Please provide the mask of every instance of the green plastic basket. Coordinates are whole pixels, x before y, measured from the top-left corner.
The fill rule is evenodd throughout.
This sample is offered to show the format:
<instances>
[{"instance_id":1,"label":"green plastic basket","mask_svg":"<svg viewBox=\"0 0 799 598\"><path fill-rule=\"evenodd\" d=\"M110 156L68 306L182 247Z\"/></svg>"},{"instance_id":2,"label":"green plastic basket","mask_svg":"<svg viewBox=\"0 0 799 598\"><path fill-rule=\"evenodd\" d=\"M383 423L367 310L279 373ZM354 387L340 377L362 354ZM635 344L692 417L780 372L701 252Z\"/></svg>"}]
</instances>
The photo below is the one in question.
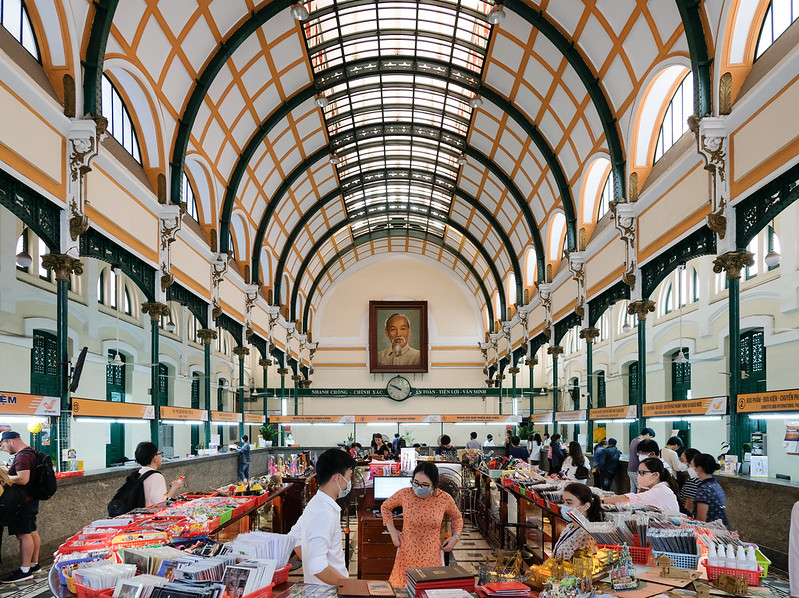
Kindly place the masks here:
<instances>
[{"instance_id":1,"label":"green plastic basket","mask_svg":"<svg viewBox=\"0 0 799 598\"><path fill-rule=\"evenodd\" d=\"M768 574L768 568L771 563L770 559L763 554L759 549L757 545L749 543L745 543L745 545L754 547L755 549L756 559L758 564L763 570L761 574L761 578L765 578Z\"/></svg>"}]
</instances>

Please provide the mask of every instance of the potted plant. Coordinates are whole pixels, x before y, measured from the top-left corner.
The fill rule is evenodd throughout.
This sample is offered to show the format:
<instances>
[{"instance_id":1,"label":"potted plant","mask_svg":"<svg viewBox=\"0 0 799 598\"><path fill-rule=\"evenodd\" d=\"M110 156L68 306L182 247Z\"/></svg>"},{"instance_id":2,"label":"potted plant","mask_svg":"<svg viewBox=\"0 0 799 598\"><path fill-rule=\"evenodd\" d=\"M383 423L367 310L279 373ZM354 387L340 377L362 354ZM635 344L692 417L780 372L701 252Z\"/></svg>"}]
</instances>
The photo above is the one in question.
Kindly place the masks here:
<instances>
[{"instance_id":1,"label":"potted plant","mask_svg":"<svg viewBox=\"0 0 799 598\"><path fill-rule=\"evenodd\" d=\"M259 431L260 434L265 441L267 446L268 447L272 446L274 437L277 435L278 431L277 425L271 423L260 426Z\"/></svg>"}]
</instances>

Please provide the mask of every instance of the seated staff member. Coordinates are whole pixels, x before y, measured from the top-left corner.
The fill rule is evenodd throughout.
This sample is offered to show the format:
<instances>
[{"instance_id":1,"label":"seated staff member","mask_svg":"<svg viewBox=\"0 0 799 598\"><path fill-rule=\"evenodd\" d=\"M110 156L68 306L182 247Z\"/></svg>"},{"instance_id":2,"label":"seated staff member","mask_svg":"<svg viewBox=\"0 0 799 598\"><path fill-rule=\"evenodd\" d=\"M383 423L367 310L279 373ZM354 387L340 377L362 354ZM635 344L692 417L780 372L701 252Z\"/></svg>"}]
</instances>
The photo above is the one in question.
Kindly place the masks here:
<instances>
[{"instance_id":1,"label":"seated staff member","mask_svg":"<svg viewBox=\"0 0 799 598\"><path fill-rule=\"evenodd\" d=\"M371 458L374 460L390 460L393 454L390 446L385 443L380 433L374 433L371 444L372 452Z\"/></svg>"},{"instance_id":2,"label":"seated staff member","mask_svg":"<svg viewBox=\"0 0 799 598\"><path fill-rule=\"evenodd\" d=\"M623 495L602 498L602 502L609 504L640 504L655 507L665 512L679 512L679 504L677 498L678 487L675 481L665 467L662 461L656 457L650 457L640 462L637 472L638 483L640 490L639 494L630 493Z\"/></svg>"},{"instance_id":3,"label":"seated staff member","mask_svg":"<svg viewBox=\"0 0 799 598\"><path fill-rule=\"evenodd\" d=\"M349 577L342 544L343 538L340 520L341 509L336 500L347 496L351 490L353 473L356 463L354 459L348 452L333 448L325 451L318 458L315 465L318 490L307 504L301 516L288 534L295 540L295 551L303 562L303 583L337 586Z\"/></svg>"},{"instance_id":4,"label":"seated staff member","mask_svg":"<svg viewBox=\"0 0 799 598\"><path fill-rule=\"evenodd\" d=\"M685 471L687 467L681 462L677 452L683 445L682 440L677 436L673 436L667 440L666 445L661 451L661 457L671 470L673 474L680 471Z\"/></svg>"},{"instance_id":5,"label":"seated staff member","mask_svg":"<svg viewBox=\"0 0 799 598\"><path fill-rule=\"evenodd\" d=\"M692 463L700 483L696 489L694 497L694 517L699 521L709 522L721 520L724 525L728 525L726 513L726 496L718 481L713 477L713 472L719 469L719 465L712 455L704 453L694 457Z\"/></svg>"},{"instance_id":6,"label":"seated staff member","mask_svg":"<svg viewBox=\"0 0 799 598\"><path fill-rule=\"evenodd\" d=\"M445 434L441 436L440 444L435 450L435 455L441 455L457 449L452 445L450 436Z\"/></svg>"},{"instance_id":7,"label":"seated staff member","mask_svg":"<svg viewBox=\"0 0 799 598\"><path fill-rule=\"evenodd\" d=\"M399 548L389 580L393 587L404 587L406 583L406 572L407 568L442 566L443 562L441 551L450 552L459 541L463 525L462 516L451 496L438 488L439 477L438 469L434 463L426 461L418 464L414 470L410 488L401 489L382 503L381 510L384 524L390 533L393 544ZM453 534L441 544L440 533L444 515L449 515L451 521ZM393 524L392 510L401 506L403 510L403 527L400 533Z\"/></svg>"},{"instance_id":8,"label":"seated staff member","mask_svg":"<svg viewBox=\"0 0 799 598\"><path fill-rule=\"evenodd\" d=\"M561 516L565 519L570 521L561 533L553 549L553 557L559 559L570 560L578 550L588 549L595 553L597 546L591 535L574 522L570 515L570 511L578 511L591 522L599 522L603 520L600 500L587 485L579 483L570 483L563 490L563 504L561 508Z\"/></svg>"}]
</instances>

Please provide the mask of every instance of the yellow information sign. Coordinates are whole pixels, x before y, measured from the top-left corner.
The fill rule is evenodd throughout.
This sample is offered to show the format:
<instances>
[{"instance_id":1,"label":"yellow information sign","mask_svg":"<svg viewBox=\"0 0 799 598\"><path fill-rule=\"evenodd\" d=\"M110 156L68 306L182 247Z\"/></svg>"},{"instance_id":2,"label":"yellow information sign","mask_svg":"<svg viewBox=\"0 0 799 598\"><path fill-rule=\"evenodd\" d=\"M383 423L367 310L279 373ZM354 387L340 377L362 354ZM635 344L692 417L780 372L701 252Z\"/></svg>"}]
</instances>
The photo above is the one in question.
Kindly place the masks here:
<instances>
[{"instance_id":1,"label":"yellow information sign","mask_svg":"<svg viewBox=\"0 0 799 598\"><path fill-rule=\"evenodd\" d=\"M112 418L135 419L154 419L154 409L153 405L146 404L114 402L77 398L72 398L72 411L74 416L79 417L95 417Z\"/></svg>"},{"instance_id":2,"label":"yellow information sign","mask_svg":"<svg viewBox=\"0 0 799 598\"><path fill-rule=\"evenodd\" d=\"M208 421L208 413L204 410L180 407L162 406L160 412L160 416L162 420L193 421Z\"/></svg>"},{"instance_id":3,"label":"yellow information sign","mask_svg":"<svg viewBox=\"0 0 799 598\"><path fill-rule=\"evenodd\" d=\"M326 415L306 415L302 416L270 416L270 423L284 424L299 423L333 423L350 424L355 422L355 416L349 415L336 416Z\"/></svg>"},{"instance_id":4,"label":"yellow information sign","mask_svg":"<svg viewBox=\"0 0 799 598\"><path fill-rule=\"evenodd\" d=\"M555 413L555 422L567 422L584 421L587 419L586 415L586 411L584 408L583 410L579 410L559 412Z\"/></svg>"},{"instance_id":5,"label":"yellow information sign","mask_svg":"<svg viewBox=\"0 0 799 598\"><path fill-rule=\"evenodd\" d=\"M594 408L590 410L590 416L592 420L619 419L636 419L638 410L636 405L619 405L621 406L616 406L600 408Z\"/></svg>"},{"instance_id":6,"label":"yellow information sign","mask_svg":"<svg viewBox=\"0 0 799 598\"><path fill-rule=\"evenodd\" d=\"M708 416L725 415L727 412L728 397L724 396L718 397L704 398L680 401L672 401L643 404L643 417L647 418L660 417L683 416Z\"/></svg>"},{"instance_id":7,"label":"yellow information sign","mask_svg":"<svg viewBox=\"0 0 799 598\"><path fill-rule=\"evenodd\" d=\"M211 422L242 422L242 414L240 413L223 412L217 411L211 411Z\"/></svg>"},{"instance_id":8,"label":"yellow information sign","mask_svg":"<svg viewBox=\"0 0 799 598\"><path fill-rule=\"evenodd\" d=\"M738 395L737 408L738 412L743 413L757 413L799 410L799 389L790 390L772 391L767 392L743 394Z\"/></svg>"},{"instance_id":9,"label":"yellow information sign","mask_svg":"<svg viewBox=\"0 0 799 598\"><path fill-rule=\"evenodd\" d=\"M0 393L0 415L19 415L42 416L60 416L60 398L55 396L44 396L5 391Z\"/></svg>"},{"instance_id":10,"label":"yellow information sign","mask_svg":"<svg viewBox=\"0 0 799 598\"><path fill-rule=\"evenodd\" d=\"M553 419L553 416L552 412L542 413L532 414L530 417L530 423L552 423Z\"/></svg>"},{"instance_id":11,"label":"yellow information sign","mask_svg":"<svg viewBox=\"0 0 799 598\"><path fill-rule=\"evenodd\" d=\"M245 413L244 416L244 422L252 424L263 424L265 421L265 416L261 414Z\"/></svg>"}]
</instances>

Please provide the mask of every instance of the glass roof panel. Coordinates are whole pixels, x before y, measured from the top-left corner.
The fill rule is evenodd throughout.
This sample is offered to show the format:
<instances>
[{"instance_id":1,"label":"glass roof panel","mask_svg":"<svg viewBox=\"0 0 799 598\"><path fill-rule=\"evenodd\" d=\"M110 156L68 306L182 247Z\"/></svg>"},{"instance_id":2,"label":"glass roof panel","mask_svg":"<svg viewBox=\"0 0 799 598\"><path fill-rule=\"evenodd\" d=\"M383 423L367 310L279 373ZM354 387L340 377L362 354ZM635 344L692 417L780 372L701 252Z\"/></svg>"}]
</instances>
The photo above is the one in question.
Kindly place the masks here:
<instances>
[{"instance_id":1,"label":"glass roof panel","mask_svg":"<svg viewBox=\"0 0 799 598\"><path fill-rule=\"evenodd\" d=\"M348 215L355 229L371 232L397 226L442 232L447 221L460 166L457 159L465 148L472 110L469 103L480 78L492 27L484 19L492 5L478 0L429 0L422 5L414 0L311 0L305 3L312 16L303 25L310 61L318 81L327 86L324 114L331 146L341 160L337 167ZM463 69L454 73L426 60L431 59ZM424 73L442 73L453 79L437 78ZM350 80L349 75L369 73L367 77Z\"/></svg>"}]
</instances>

